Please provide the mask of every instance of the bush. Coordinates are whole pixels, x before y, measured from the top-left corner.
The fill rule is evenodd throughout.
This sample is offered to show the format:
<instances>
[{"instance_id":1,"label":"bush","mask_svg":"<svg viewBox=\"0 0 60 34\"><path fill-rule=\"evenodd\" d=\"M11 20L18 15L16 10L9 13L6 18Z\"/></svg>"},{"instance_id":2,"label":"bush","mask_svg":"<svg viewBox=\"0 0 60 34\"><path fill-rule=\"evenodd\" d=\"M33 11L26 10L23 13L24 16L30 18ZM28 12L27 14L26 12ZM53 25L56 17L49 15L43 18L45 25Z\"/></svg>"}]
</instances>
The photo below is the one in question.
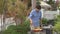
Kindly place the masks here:
<instances>
[{"instance_id":1,"label":"bush","mask_svg":"<svg viewBox=\"0 0 60 34\"><path fill-rule=\"evenodd\" d=\"M27 34L27 33L30 29L29 25L30 27L29 22L30 21L25 21L24 23L16 26L14 25L9 26L7 29L8 30L3 31L3 34Z\"/></svg>"},{"instance_id":2,"label":"bush","mask_svg":"<svg viewBox=\"0 0 60 34\"><path fill-rule=\"evenodd\" d=\"M14 25L12 25L8 27L7 30L3 31L3 34L12 34L12 32L15 33L16 31L15 32L16 26Z\"/></svg>"},{"instance_id":3,"label":"bush","mask_svg":"<svg viewBox=\"0 0 60 34\"><path fill-rule=\"evenodd\" d=\"M55 30L60 31L60 22L57 22L54 27Z\"/></svg>"},{"instance_id":4,"label":"bush","mask_svg":"<svg viewBox=\"0 0 60 34\"><path fill-rule=\"evenodd\" d=\"M60 15L58 15L57 18L56 23L54 27L54 31L55 30L60 32Z\"/></svg>"},{"instance_id":5,"label":"bush","mask_svg":"<svg viewBox=\"0 0 60 34\"><path fill-rule=\"evenodd\" d=\"M42 20L42 24L47 25L48 20L44 18Z\"/></svg>"}]
</instances>

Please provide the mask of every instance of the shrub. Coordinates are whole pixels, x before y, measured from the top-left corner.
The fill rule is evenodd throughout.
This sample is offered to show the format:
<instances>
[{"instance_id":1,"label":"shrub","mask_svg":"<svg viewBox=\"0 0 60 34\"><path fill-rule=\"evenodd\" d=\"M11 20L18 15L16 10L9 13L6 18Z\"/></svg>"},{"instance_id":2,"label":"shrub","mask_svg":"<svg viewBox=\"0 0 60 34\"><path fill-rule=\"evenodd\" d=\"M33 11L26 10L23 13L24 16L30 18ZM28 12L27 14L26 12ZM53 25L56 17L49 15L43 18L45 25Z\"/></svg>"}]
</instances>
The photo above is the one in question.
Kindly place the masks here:
<instances>
[{"instance_id":1,"label":"shrub","mask_svg":"<svg viewBox=\"0 0 60 34\"><path fill-rule=\"evenodd\" d=\"M29 22L30 21L25 21L24 23L16 26L17 25L12 25L7 28L7 30L3 31L3 34L27 34L27 33L30 29L29 25L30 27Z\"/></svg>"},{"instance_id":2,"label":"shrub","mask_svg":"<svg viewBox=\"0 0 60 34\"><path fill-rule=\"evenodd\" d=\"M42 24L47 25L48 20L44 18L42 20Z\"/></svg>"},{"instance_id":3,"label":"shrub","mask_svg":"<svg viewBox=\"0 0 60 34\"><path fill-rule=\"evenodd\" d=\"M56 23L54 27L54 31L55 30L60 32L60 15L58 15L57 18Z\"/></svg>"}]
</instances>

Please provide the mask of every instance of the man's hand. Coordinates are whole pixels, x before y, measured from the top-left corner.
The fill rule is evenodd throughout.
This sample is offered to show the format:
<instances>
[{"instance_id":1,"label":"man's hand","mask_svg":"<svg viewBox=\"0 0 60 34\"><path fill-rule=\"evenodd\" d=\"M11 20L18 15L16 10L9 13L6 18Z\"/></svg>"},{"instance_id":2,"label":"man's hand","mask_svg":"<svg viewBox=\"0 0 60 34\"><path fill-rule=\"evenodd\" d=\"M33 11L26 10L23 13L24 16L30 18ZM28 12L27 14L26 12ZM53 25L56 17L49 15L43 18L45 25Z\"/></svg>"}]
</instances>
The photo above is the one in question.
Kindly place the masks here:
<instances>
[{"instance_id":1,"label":"man's hand","mask_svg":"<svg viewBox=\"0 0 60 34\"><path fill-rule=\"evenodd\" d=\"M32 19L30 19L30 25L32 25Z\"/></svg>"},{"instance_id":2,"label":"man's hand","mask_svg":"<svg viewBox=\"0 0 60 34\"><path fill-rule=\"evenodd\" d=\"M42 23L42 19L40 19L41 29L43 27Z\"/></svg>"}]
</instances>

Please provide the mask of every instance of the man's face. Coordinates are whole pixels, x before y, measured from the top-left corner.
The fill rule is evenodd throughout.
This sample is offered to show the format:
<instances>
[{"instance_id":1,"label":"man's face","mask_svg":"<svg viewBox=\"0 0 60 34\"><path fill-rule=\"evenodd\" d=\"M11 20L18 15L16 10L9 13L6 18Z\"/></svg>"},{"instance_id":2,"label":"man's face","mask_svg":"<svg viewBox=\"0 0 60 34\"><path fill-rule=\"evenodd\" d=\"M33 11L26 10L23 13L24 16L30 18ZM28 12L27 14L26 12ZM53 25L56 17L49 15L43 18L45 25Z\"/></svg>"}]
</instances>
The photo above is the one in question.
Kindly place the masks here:
<instances>
[{"instance_id":1,"label":"man's face","mask_svg":"<svg viewBox=\"0 0 60 34\"><path fill-rule=\"evenodd\" d=\"M41 9L36 9L37 12L41 11L39 10Z\"/></svg>"}]
</instances>

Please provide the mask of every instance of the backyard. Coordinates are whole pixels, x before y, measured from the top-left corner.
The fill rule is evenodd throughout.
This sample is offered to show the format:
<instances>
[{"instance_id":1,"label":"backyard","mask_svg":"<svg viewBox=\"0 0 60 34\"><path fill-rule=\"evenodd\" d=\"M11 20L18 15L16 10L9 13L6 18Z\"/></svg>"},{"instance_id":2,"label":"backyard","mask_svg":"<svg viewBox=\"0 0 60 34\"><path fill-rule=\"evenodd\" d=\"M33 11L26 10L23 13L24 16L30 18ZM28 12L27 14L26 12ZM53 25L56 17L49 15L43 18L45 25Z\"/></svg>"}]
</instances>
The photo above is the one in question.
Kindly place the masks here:
<instances>
[{"instance_id":1,"label":"backyard","mask_svg":"<svg viewBox=\"0 0 60 34\"><path fill-rule=\"evenodd\" d=\"M43 8L41 9L45 9L41 11L44 12L41 14L43 14L42 18L42 22L41 20L42 24L40 26L42 30L38 29L40 30L34 30L34 32L32 33L32 30L30 28L30 22L28 18L29 15L32 9L32 5L31 2L32 4L31 0L0 0L0 33L3 34L29 34L33 33L32 34L34 33L37 34L36 32L40 32L38 33L45 34L60 34L60 15L58 11L57 10L57 6L60 12L60 10L59 6L60 6L59 4L54 7L54 5L57 3L55 3L51 0L48 2L44 2L46 3L50 6L51 4L52 8L50 7L45 7L45 5L41 7ZM40 1L39 3L39 0L37 2L37 4L41 5L40 4L41 0ZM43 4L43 1L42 2ZM50 10L50 8L51 8L51 9ZM47 9L47 10L46 11L46 9ZM43 33L41 33L41 32L42 32Z\"/></svg>"}]
</instances>

